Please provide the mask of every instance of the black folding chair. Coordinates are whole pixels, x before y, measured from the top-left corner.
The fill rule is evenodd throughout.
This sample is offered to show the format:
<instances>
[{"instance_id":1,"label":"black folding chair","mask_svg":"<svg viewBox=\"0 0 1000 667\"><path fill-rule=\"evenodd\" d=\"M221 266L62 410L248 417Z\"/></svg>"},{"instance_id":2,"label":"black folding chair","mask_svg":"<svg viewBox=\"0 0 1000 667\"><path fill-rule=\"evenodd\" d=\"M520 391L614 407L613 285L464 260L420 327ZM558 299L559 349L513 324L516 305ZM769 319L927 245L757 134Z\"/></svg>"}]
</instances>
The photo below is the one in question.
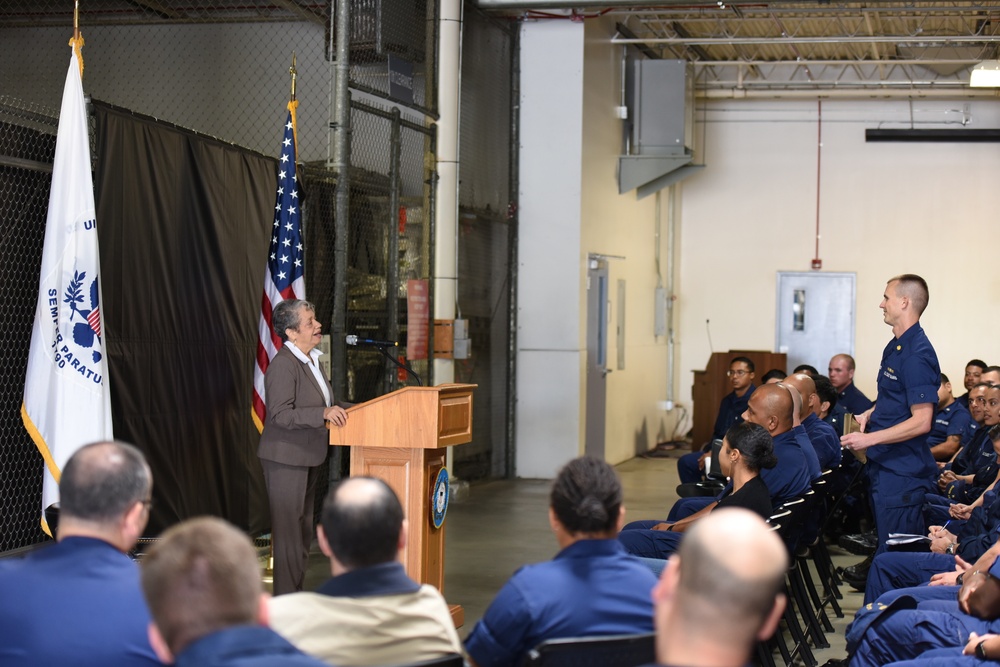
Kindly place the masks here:
<instances>
[{"instance_id":1,"label":"black folding chair","mask_svg":"<svg viewBox=\"0 0 1000 667\"><path fill-rule=\"evenodd\" d=\"M463 656L459 654L449 654L444 656L423 661L394 666L392 667L464 667L465 663Z\"/></svg>"},{"instance_id":2,"label":"black folding chair","mask_svg":"<svg viewBox=\"0 0 1000 667\"><path fill-rule=\"evenodd\" d=\"M648 634L599 636L553 639L543 642L529 652L522 664L526 667L536 666L553 667L634 667L655 662L655 633Z\"/></svg>"}]
</instances>

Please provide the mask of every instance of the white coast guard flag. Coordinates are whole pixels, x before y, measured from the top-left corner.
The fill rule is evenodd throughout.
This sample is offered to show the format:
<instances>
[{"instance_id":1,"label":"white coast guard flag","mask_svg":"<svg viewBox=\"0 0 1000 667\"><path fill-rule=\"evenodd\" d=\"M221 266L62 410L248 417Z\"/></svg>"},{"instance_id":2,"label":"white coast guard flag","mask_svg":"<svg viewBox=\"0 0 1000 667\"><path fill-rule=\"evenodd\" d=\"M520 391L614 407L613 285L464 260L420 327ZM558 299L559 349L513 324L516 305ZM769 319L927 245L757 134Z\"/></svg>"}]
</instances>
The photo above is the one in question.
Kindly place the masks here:
<instances>
[{"instance_id":1,"label":"white coast guard flag","mask_svg":"<svg viewBox=\"0 0 1000 667\"><path fill-rule=\"evenodd\" d=\"M30 347L21 415L25 426L45 460L42 509L58 500L58 481L66 460L83 444L113 438L105 343L102 331L100 269L87 120L79 61L75 51L71 58L61 106L40 274L40 286Z\"/></svg>"}]
</instances>

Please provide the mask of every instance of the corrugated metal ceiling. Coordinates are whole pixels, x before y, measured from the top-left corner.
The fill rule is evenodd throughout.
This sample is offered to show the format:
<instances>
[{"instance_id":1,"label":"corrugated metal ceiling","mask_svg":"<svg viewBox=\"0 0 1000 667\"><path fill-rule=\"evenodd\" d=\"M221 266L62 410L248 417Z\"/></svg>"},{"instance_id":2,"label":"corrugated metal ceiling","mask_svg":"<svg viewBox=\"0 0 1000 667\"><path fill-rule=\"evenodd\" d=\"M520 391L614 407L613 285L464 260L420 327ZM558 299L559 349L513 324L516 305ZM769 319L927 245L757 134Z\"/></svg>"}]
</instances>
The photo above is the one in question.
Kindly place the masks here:
<instances>
[{"instance_id":1,"label":"corrugated metal ceiling","mask_svg":"<svg viewBox=\"0 0 1000 667\"><path fill-rule=\"evenodd\" d=\"M817 0L812 2L665 2L648 8L588 1L479 0L479 7L530 20L550 17L556 12L581 18L602 15L614 17L619 25L618 43L634 45L652 57L685 59L694 65L696 86L702 91L737 88L782 89L789 90L907 88L918 90L967 88L970 67L982 60L995 58L1000 40L1000 4L980 2L838 2Z\"/></svg>"}]
</instances>

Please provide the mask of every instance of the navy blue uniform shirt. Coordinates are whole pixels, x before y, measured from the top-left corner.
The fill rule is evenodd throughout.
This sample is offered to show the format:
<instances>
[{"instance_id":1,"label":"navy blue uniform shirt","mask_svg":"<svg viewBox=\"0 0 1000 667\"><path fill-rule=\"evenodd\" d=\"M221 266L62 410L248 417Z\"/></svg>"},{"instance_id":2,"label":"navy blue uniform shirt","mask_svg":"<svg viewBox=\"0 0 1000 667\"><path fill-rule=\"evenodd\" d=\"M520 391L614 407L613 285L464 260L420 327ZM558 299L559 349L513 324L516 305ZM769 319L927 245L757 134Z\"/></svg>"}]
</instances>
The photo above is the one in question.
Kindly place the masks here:
<instances>
[{"instance_id":1,"label":"navy blue uniform shirt","mask_svg":"<svg viewBox=\"0 0 1000 667\"><path fill-rule=\"evenodd\" d=\"M903 422L911 417L911 406L928 403L936 406L938 389L940 385L940 368L936 354L920 324L916 322L898 338L892 339L885 348L879 370L877 403L865 431L876 432ZM936 465L925 443L926 435L922 434L901 442L871 447L866 450L868 458L902 476L927 476L936 473Z\"/></svg>"},{"instance_id":2,"label":"navy blue uniform shirt","mask_svg":"<svg viewBox=\"0 0 1000 667\"><path fill-rule=\"evenodd\" d=\"M713 439L723 439L729 428L735 424L742 422L742 415L747 409L749 399L756 388L752 383L741 397L737 397L735 391L729 393L722 399L713 432Z\"/></svg>"},{"instance_id":3,"label":"navy blue uniform shirt","mask_svg":"<svg viewBox=\"0 0 1000 667\"><path fill-rule=\"evenodd\" d=\"M842 407L848 412L855 414L860 414L870 409L873 403L864 393L859 390L853 382L838 394L837 405Z\"/></svg>"},{"instance_id":4,"label":"navy blue uniform shirt","mask_svg":"<svg viewBox=\"0 0 1000 667\"><path fill-rule=\"evenodd\" d=\"M957 435L961 437L972 420L969 411L959 403L955 401L943 409L937 411L935 415L931 430L927 436L926 442L928 446L936 445L945 441L948 437Z\"/></svg>"},{"instance_id":5,"label":"navy blue uniform shirt","mask_svg":"<svg viewBox=\"0 0 1000 667\"><path fill-rule=\"evenodd\" d=\"M639 560L628 554L617 539L602 540L581 540L566 547L551 561L524 566L505 584L466 640L466 651L479 667L490 667L519 664L528 651L543 641L554 638L622 634L637 634L653 632L653 613L651 592L658 581L651 570Z\"/></svg>"}]
</instances>

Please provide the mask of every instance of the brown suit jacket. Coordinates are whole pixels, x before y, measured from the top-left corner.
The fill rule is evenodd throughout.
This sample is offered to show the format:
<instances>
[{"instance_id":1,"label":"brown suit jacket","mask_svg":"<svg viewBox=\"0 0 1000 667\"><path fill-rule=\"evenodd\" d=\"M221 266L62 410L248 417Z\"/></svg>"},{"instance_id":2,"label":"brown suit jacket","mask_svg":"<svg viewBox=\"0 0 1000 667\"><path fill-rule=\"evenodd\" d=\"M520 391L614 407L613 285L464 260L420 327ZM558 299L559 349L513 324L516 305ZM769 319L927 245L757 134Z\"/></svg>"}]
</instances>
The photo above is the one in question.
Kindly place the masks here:
<instances>
[{"instance_id":1,"label":"brown suit jacket","mask_svg":"<svg viewBox=\"0 0 1000 667\"><path fill-rule=\"evenodd\" d=\"M302 362L284 345L271 361L265 376L266 419L257 452L260 458L288 465L305 466L318 466L326 459L329 437L323 414L326 407L323 394L308 364ZM323 376L332 397L333 391L325 374Z\"/></svg>"}]
</instances>

